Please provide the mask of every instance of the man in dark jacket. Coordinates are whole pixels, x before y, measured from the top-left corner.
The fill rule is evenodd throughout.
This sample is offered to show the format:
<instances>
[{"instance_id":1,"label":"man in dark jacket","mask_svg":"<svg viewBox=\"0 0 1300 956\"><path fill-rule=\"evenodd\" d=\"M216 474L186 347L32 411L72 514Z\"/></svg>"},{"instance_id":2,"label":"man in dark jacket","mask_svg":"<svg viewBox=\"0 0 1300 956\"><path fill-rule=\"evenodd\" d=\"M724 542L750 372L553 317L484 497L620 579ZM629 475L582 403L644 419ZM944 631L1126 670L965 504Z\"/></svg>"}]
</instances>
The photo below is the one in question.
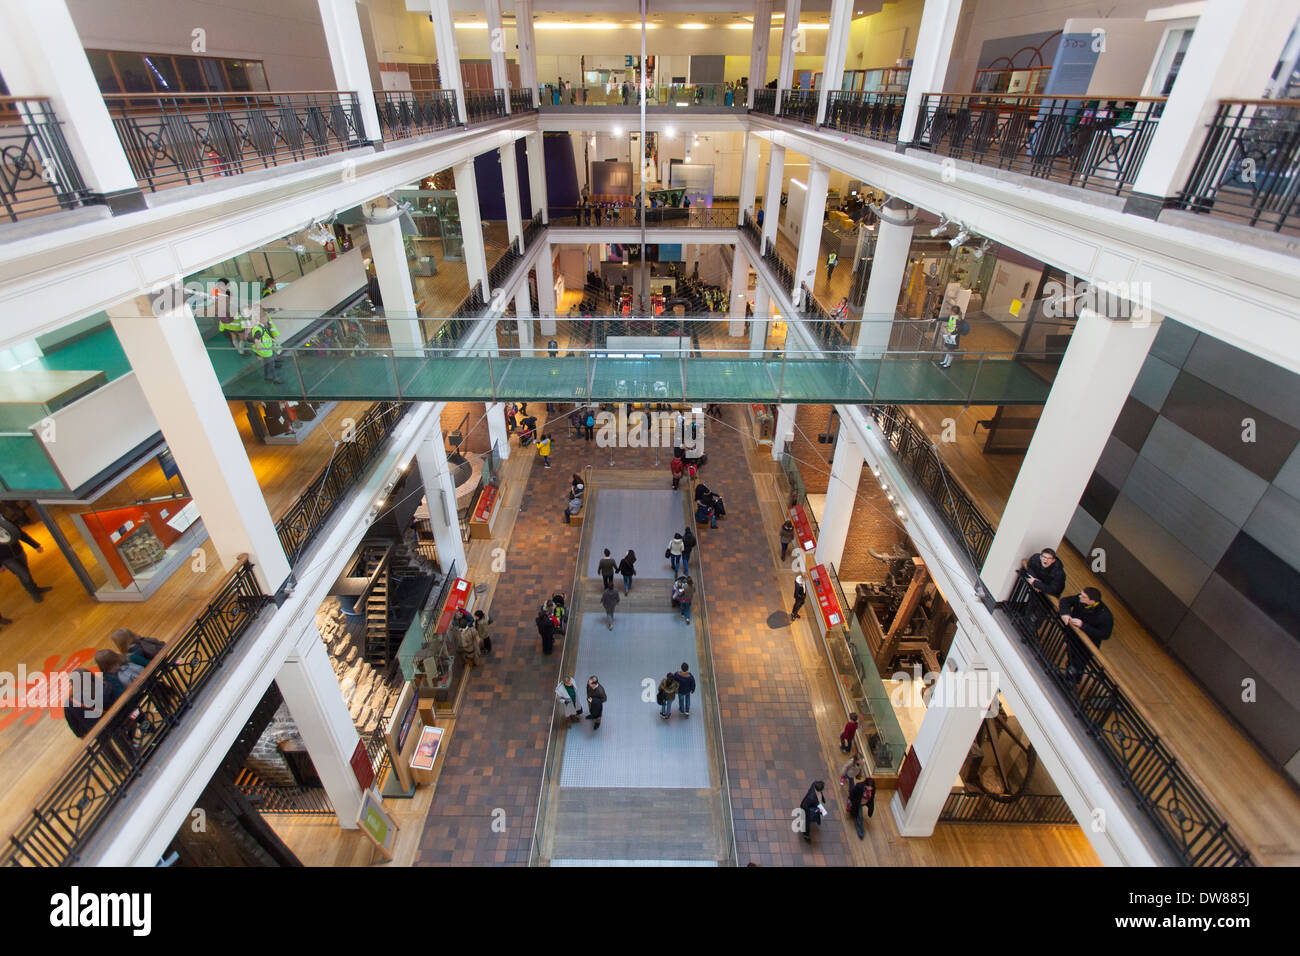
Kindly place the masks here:
<instances>
[{"instance_id":1,"label":"man in dark jacket","mask_svg":"<svg viewBox=\"0 0 1300 956\"><path fill-rule=\"evenodd\" d=\"M613 588L613 583L614 575L617 569L616 564L613 560L609 549L604 549L602 558L598 563L598 571L602 578L605 589Z\"/></svg>"},{"instance_id":2,"label":"man in dark jacket","mask_svg":"<svg viewBox=\"0 0 1300 956\"><path fill-rule=\"evenodd\" d=\"M0 516L0 565L12 572L19 580L35 602L43 602L43 593L49 591L50 587L37 586L31 575L23 544L33 548L39 553L43 552L43 547L14 523Z\"/></svg>"},{"instance_id":3,"label":"man in dark jacket","mask_svg":"<svg viewBox=\"0 0 1300 956\"><path fill-rule=\"evenodd\" d=\"M689 574L689 565L690 557L694 550L698 542L696 537L689 527L684 530L683 537L683 551L682 574Z\"/></svg>"},{"instance_id":4,"label":"man in dark jacket","mask_svg":"<svg viewBox=\"0 0 1300 956\"><path fill-rule=\"evenodd\" d=\"M1083 632L1096 647L1111 635L1114 623L1112 613L1102 602L1101 592L1097 588L1089 587L1074 595L1061 599L1058 608L1062 622L1068 627L1077 628ZM1089 649L1072 631L1067 642L1067 648L1069 660L1067 674L1076 685L1079 681L1084 667L1091 656Z\"/></svg>"},{"instance_id":5,"label":"man in dark jacket","mask_svg":"<svg viewBox=\"0 0 1300 956\"><path fill-rule=\"evenodd\" d=\"M1026 561L1026 572L1028 583L1037 591L1059 597L1063 592L1065 584L1065 571L1053 548L1046 548L1031 557Z\"/></svg>"},{"instance_id":6,"label":"man in dark jacket","mask_svg":"<svg viewBox=\"0 0 1300 956\"><path fill-rule=\"evenodd\" d=\"M800 809L803 814L803 839L811 844L811 825L815 823L819 826L822 814L822 805L825 783L821 780L815 780L812 784L800 803Z\"/></svg>"},{"instance_id":7,"label":"man in dark jacket","mask_svg":"<svg viewBox=\"0 0 1300 956\"><path fill-rule=\"evenodd\" d=\"M799 613L806 599L806 590L803 583L803 577L801 575L796 577L793 598L794 603L791 615L791 620L799 619Z\"/></svg>"},{"instance_id":8,"label":"man in dark jacket","mask_svg":"<svg viewBox=\"0 0 1300 956\"><path fill-rule=\"evenodd\" d=\"M536 621L542 643L542 649L544 654L548 655L552 654L555 634L557 629L553 618L543 610L539 612Z\"/></svg>"},{"instance_id":9,"label":"man in dark jacket","mask_svg":"<svg viewBox=\"0 0 1300 956\"><path fill-rule=\"evenodd\" d=\"M865 838L865 830L862 811L864 804L869 818L874 814L874 803L875 789L874 780L868 776L862 776L852 782L849 789L847 809L849 814L854 817L856 830L860 840Z\"/></svg>"},{"instance_id":10,"label":"man in dark jacket","mask_svg":"<svg viewBox=\"0 0 1300 956\"><path fill-rule=\"evenodd\" d=\"M685 717L690 717L690 698L696 687L696 679L689 671L688 663L683 661L678 672L673 675L678 684L677 699L679 712Z\"/></svg>"},{"instance_id":11,"label":"man in dark jacket","mask_svg":"<svg viewBox=\"0 0 1300 956\"><path fill-rule=\"evenodd\" d=\"M781 527L779 534L781 546L781 553L780 558L783 562L786 558L789 546L793 542L795 534L793 525L791 520L787 519Z\"/></svg>"}]
</instances>

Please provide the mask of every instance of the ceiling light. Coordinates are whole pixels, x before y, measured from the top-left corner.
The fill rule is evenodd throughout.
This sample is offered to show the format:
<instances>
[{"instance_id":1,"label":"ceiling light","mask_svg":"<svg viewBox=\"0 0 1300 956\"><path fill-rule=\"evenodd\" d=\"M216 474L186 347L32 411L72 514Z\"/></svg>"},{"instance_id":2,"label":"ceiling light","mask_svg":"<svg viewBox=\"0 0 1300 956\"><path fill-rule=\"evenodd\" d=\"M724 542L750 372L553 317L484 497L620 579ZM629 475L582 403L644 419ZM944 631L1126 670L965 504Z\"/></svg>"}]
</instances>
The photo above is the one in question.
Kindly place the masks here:
<instances>
[{"instance_id":1,"label":"ceiling light","mask_svg":"<svg viewBox=\"0 0 1300 956\"><path fill-rule=\"evenodd\" d=\"M986 238L983 242L974 252L974 257L977 261L982 259L992 246L992 241Z\"/></svg>"},{"instance_id":2,"label":"ceiling light","mask_svg":"<svg viewBox=\"0 0 1300 956\"><path fill-rule=\"evenodd\" d=\"M962 227L956 236L949 240L950 247L955 248L961 245L970 239L970 234L968 230Z\"/></svg>"},{"instance_id":3,"label":"ceiling light","mask_svg":"<svg viewBox=\"0 0 1300 956\"><path fill-rule=\"evenodd\" d=\"M937 237L946 232L951 224L950 220L945 214L941 214L941 221L937 226L930 230L931 237Z\"/></svg>"},{"instance_id":4,"label":"ceiling light","mask_svg":"<svg viewBox=\"0 0 1300 956\"><path fill-rule=\"evenodd\" d=\"M679 29L688 30L703 30L708 29L708 25L697 23L685 23L677 25Z\"/></svg>"},{"instance_id":5,"label":"ceiling light","mask_svg":"<svg viewBox=\"0 0 1300 956\"><path fill-rule=\"evenodd\" d=\"M619 136L623 135L623 128L620 126L614 126L612 130L612 136Z\"/></svg>"},{"instance_id":6,"label":"ceiling light","mask_svg":"<svg viewBox=\"0 0 1300 956\"><path fill-rule=\"evenodd\" d=\"M664 131L665 138L672 138L675 134L675 129L671 126L667 126Z\"/></svg>"}]
</instances>

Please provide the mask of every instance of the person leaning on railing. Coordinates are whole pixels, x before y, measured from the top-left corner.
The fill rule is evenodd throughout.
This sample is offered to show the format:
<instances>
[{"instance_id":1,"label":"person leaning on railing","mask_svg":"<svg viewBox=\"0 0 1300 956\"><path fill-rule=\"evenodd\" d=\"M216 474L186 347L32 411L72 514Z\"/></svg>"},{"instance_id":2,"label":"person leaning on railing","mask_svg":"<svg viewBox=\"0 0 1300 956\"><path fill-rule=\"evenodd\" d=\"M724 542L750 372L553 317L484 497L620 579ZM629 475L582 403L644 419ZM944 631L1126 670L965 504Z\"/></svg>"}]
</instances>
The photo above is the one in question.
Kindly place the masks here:
<instances>
[{"instance_id":1,"label":"person leaning on railing","mask_svg":"<svg viewBox=\"0 0 1300 956\"><path fill-rule=\"evenodd\" d=\"M1102 602L1101 592L1096 587L1087 587L1077 594L1063 599L1059 602L1058 611L1062 624L1081 630L1095 646L1099 647L1111 635L1114 623L1112 613ZM1078 683L1091 653L1072 633L1067 643L1068 662L1067 676L1074 684Z\"/></svg>"}]
</instances>

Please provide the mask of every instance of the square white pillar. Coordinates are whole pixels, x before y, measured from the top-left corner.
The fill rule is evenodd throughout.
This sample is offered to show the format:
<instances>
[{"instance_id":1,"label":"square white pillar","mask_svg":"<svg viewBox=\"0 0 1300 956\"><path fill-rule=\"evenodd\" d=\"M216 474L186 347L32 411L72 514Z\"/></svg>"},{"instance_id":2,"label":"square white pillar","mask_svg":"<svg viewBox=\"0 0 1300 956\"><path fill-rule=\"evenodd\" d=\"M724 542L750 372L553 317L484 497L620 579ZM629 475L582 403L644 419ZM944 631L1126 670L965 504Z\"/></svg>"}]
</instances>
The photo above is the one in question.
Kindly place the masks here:
<instances>
[{"instance_id":1,"label":"square white pillar","mask_svg":"<svg viewBox=\"0 0 1300 956\"><path fill-rule=\"evenodd\" d=\"M533 0L514 0L517 52L521 82L525 89L529 90L534 106L540 105L536 57L536 49L533 19Z\"/></svg>"},{"instance_id":2,"label":"square white pillar","mask_svg":"<svg viewBox=\"0 0 1300 956\"><path fill-rule=\"evenodd\" d=\"M856 501L864 458L863 454L847 429L840 425L831 470L815 554L817 563L830 563L838 566L842 558Z\"/></svg>"},{"instance_id":3,"label":"square white pillar","mask_svg":"<svg viewBox=\"0 0 1300 956\"><path fill-rule=\"evenodd\" d=\"M802 186L794 179L791 183L791 189L804 189L805 193L793 284L791 291L792 300L797 304L803 301L802 285L806 285L811 293L815 289L816 277L821 254L822 227L828 189L830 167L811 159L807 183Z\"/></svg>"},{"instance_id":4,"label":"square white pillar","mask_svg":"<svg viewBox=\"0 0 1300 956\"><path fill-rule=\"evenodd\" d=\"M454 561L457 576L465 576L467 567L466 555L459 524L455 483L449 471L440 421L434 419L427 434L416 445L416 459L425 491L439 565L443 573L448 573Z\"/></svg>"},{"instance_id":5,"label":"square white pillar","mask_svg":"<svg viewBox=\"0 0 1300 956\"><path fill-rule=\"evenodd\" d=\"M548 222L547 188L545 174L544 140L541 132L526 135L526 153L530 191L531 219L540 213L543 223Z\"/></svg>"},{"instance_id":6,"label":"square white pillar","mask_svg":"<svg viewBox=\"0 0 1300 956\"><path fill-rule=\"evenodd\" d=\"M503 91L506 112L510 113L509 83L505 52L505 35L501 21L501 0L481 0L488 29L490 67L492 75L493 87Z\"/></svg>"},{"instance_id":7,"label":"square white pillar","mask_svg":"<svg viewBox=\"0 0 1300 956\"><path fill-rule=\"evenodd\" d=\"M755 91L764 88L767 81L772 7L775 0L756 0L755 5L749 72L749 81L747 93L747 108L753 109Z\"/></svg>"},{"instance_id":8,"label":"square white pillar","mask_svg":"<svg viewBox=\"0 0 1300 956\"><path fill-rule=\"evenodd\" d=\"M337 90L356 93L361 116L361 137L368 142L381 143L383 139L375 99L369 63L363 39L355 0L317 0Z\"/></svg>"},{"instance_id":9,"label":"square white pillar","mask_svg":"<svg viewBox=\"0 0 1300 956\"><path fill-rule=\"evenodd\" d=\"M898 138L900 144L912 142L924 94L943 92L956 30L961 11L962 0L925 0L920 22Z\"/></svg>"},{"instance_id":10,"label":"square white pillar","mask_svg":"<svg viewBox=\"0 0 1300 956\"><path fill-rule=\"evenodd\" d=\"M817 111L816 124L820 125L825 119L829 91L841 89L847 51L847 47L854 9L854 0L832 0L824 58L823 73Z\"/></svg>"},{"instance_id":11,"label":"square white pillar","mask_svg":"<svg viewBox=\"0 0 1300 956\"><path fill-rule=\"evenodd\" d=\"M507 430L504 411L505 407L504 403L485 403L485 414L489 432L490 443L495 447L500 458L504 460L510 456L510 447L509 434Z\"/></svg>"},{"instance_id":12,"label":"square white pillar","mask_svg":"<svg viewBox=\"0 0 1300 956\"><path fill-rule=\"evenodd\" d=\"M531 300L527 282L525 280L515 293L515 302L518 330L519 349L521 357L534 357L534 333Z\"/></svg>"},{"instance_id":13,"label":"square white pillar","mask_svg":"<svg viewBox=\"0 0 1300 956\"><path fill-rule=\"evenodd\" d=\"M442 89L455 90L460 125L467 125L467 114L464 88L451 4L451 0L428 0L434 31L440 83Z\"/></svg>"},{"instance_id":14,"label":"square white pillar","mask_svg":"<svg viewBox=\"0 0 1300 956\"><path fill-rule=\"evenodd\" d=\"M747 291L750 268L748 257L739 245L734 247L728 316L728 337L743 337L745 333L745 317L747 301Z\"/></svg>"},{"instance_id":15,"label":"square white pillar","mask_svg":"<svg viewBox=\"0 0 1300 956\"><path fill-rule=\"evenodd\" d=\"M799 23L801 0L785 0L785 15L783 23L776 95L775 114L780 115L782 91L792 88L796 45L800 45Z\"/></svg>"},{"instance_id":16,"label":"square white pillar","mask_svg":"<svg viewBox=\"0 0 1300 956\"><path fill-rule=\"evenodd\" d=\"M482 222L478 200L476 177L473 159L454 166L455 189L460 220L465 262L470 289L481 285L484 301L491 299L492 290L488 288L486 254Z\"/></svg>"},{"instance_id":17,"label":"square white pillar","mask_svg":"<svg viewBox=\"0 0 1300 956\"><path fill-rule=\"evenodd\" d=\"M366 224L366 233L383 303L383 312L394 354L420 354L423 350L424 342L399 218L386 222ZM380 215L389 214L381 210Z\"/></svg>"},{"instance_id":18,"label":"square white pillar","mask_svg":"<svg viewBox=\"0 0 1300 956\"><path fill-rule=\"evenodd\" d=\"M521 253L523 249L521 205L516 160L515 145L512 141L509 145L498 148L498 153L502 174L503 191L505 202L508 237Z\"/></svg>"},{"instance_id":19,"label":"square white pillar","mask_svg":"<svg viewBox=\"0 0 1300 956\"><path fill-rule=\"evenodd\" d=\"M914 210L896 199L890 199L882 210L876 227L877 237L854 353L860 357L879 357L888 351L892 329L905 276L914 230Z\"/></svg>"},{"instance_id":20,"label":"square white pillar","mask_svg":"<svg viewBox=\"0 0 1300 956\"><path fill-rule=\"evenodd\" d=\"M548 241L540 251L536 260L536 268L540 330L543 335L553 335L556 331L555 319L557 308L554 269L551 245Z\"/></svg>"},{"instance_id":21,"label":"square white pillar","mask_svg":"<svg viewBox=\"0 0 1300 956\"><path fill-rule=\"evenodd\" d=\"M761 140L750 131L744 134L744 143L741 160L742 164L739 197L738 225L743 224L745 213L753 219L755 212L755 200L757 188L758 170Z\"/></svg>"},{"instance_id":22,"label":"square white pillar","mask_svg":"<svg viewBox=\"0 0 1300 956\"><path fill-rule=\"evenodd\" d=\"M1000 520L980 576L997 601L1007 598L1022 560L1045 547L1056 547L1062 538L1147 355L1160 323L1149 320L1145 312L1133 321L1111 320L1085 307L1075 327Z\"/></svg>"},{"instance_id":23,"label":"square white pillar","mask_svg":"<svg viewBox=\"0 0 1300 956\"><path fill-rule=\"evenodd\" d=\"M764 196L764 221L762 227L762 246L759 251L761 255L766 254L770 242L774 248L782 206L780 202L783 182L786 148L772 143L769 150L769 162L766 189Z\"/></svg>"},{"instance_id":24,"label":"square white pillar","mask_svg":"<svg viewBox=\"0 0 1300 956\"><path fill-rule=\"evenodd\" d=\"M223 567L231 568L241 554L247 554L263 590L272 595L283 585L291 570L263 495L194 318L179 286L166 289L156 301L142 296L107 308L111 323L203 519Z\"/></svg>"},{"instance_id":25,"label":"square white pillar","mask_svg":"<svg viewBox=\"0 0 1300 956\"><path fill-rule=\"evenodd\" d=\"M750 330L750 357L761 357L765 350L768 325L770 320L771 304L770 295L760 280L755 287L753 315Z\"/></svg>"},{"instance_id":26,"label":"square white pillar","mask_svg":"<svg viewBox=\"0 0 1300 956\"><path fill-rule=\"evenodd\" d=\"M350 762L361 742L322 638L314 622L305 629L276 675L276 683L292 716L337 816L339 825L346 829L356 829L363 793Z\"/></svg>"},{"instance_id":27,"label":"square white pillar","mask_svg":"<svg viewBox=\"0 0 1300 956\"><path fill-rule=\"evenodd\" d=\"M798 408L798 404L779 404L776 425L774 431L771 455L774 460L781 461L787 444L792 442L794 438L796 416Z\"/></svg>"}]
</instances>

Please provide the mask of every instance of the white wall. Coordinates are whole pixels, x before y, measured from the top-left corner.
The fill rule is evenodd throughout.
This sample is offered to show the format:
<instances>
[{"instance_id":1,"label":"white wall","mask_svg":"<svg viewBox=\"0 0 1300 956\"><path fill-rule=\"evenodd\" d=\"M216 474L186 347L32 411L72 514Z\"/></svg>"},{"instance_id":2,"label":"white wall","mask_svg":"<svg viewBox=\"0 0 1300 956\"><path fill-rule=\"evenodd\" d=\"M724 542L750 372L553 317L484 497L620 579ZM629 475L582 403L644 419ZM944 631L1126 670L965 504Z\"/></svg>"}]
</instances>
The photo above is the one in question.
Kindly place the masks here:
<instances>
[{"instance_id":1,"label":"white wall","mask_svg":"<svg viewBox=\"0 0 1300 956\"><path fill-rule=\"evenodd\" d=\"M52 414L54 429L48 430L39 422L31 428L70 488L75 488L93 477L160 430L134 372L128 373ZM51 440L43 440L48 433Z\"/></svg>"},{"instance_id":2,"label":"white wall","mask_svg":"<svg viewBox=\"0 0 1300 956\"><path fill-rule=\"evenodd\" d=\"M984 310L988 316L1014 326L1014 331L1018 333L1028 313L1028 308L1042 273L1042 266L1034 267L1000 260L994 271L985 297ZM1010 308L1013 299L1021 300L1022 306L1019 316L1012 315ZM1029 289L1025 293L1026 283Z\"/></svg>"},{"instance_id":3,"label":"white wall","mask_svg":"<svg viewBox=\"0 0 1300 956\"><path fill-rule=\"evenodd\" d=\"M845 63L845 70L870 69L893 66L898 59L914 55L916 41L924 0L906 0L896 3L886 3L880 12L852 20Z\"/></svg>"},{"instance_id":4,"label":"white wall","mask_svg":"<svg viewBox=\"0 0 1300 956\"><path fill-rule=\"evenodd\" d=\"M1127 94L1138 95L1142 91L1166 26L1163 22L1148 23L1143 20L1093 19L1071 19L1065 23L1065 33L1092 35L1094 30L1104 30L1104 52L1100 53L1087 93L1095 95Z\"/></svg>"},{"instance_id":5,"label":"white wall","mask_svg":"<svg viewBox=\"0 0 1300 956\"><path fill-rule=\"evenodd\" d=\"M316 0L200 0L131 0L127 3L104 0L66 0L84 48L181 54L200 53L192 48L195 28L205 30L206 49L202 55L263 60L269 89L287 91L332 90L336 87Z\"/></svg>"}]
</instances>

